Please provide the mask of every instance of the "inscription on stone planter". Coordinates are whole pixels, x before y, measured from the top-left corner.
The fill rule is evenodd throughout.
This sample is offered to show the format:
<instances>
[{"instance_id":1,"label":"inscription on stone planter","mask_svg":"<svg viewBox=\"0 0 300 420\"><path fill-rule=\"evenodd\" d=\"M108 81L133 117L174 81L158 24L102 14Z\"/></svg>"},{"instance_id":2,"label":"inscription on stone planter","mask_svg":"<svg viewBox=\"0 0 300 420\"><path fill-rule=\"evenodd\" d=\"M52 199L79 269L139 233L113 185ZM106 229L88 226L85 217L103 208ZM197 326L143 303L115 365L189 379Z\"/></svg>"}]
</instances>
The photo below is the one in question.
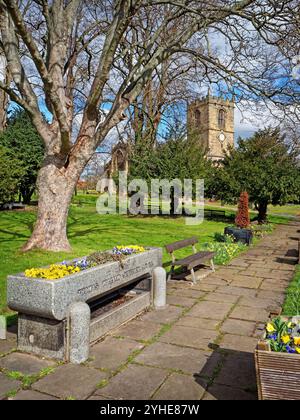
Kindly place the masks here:
<instances>
[{"instance_id":1,"label":"inscription on stone planter","mask_svg":"<svg viewBox=\"0 0 300 420\"><path fill-rule=\"evenodd\" d=\"M77 293L81 296L87 295L88 294L99 289L99 285L97 282L96 284L92 284L86 287L79 289Z\"/></svg>"}]
</instances>

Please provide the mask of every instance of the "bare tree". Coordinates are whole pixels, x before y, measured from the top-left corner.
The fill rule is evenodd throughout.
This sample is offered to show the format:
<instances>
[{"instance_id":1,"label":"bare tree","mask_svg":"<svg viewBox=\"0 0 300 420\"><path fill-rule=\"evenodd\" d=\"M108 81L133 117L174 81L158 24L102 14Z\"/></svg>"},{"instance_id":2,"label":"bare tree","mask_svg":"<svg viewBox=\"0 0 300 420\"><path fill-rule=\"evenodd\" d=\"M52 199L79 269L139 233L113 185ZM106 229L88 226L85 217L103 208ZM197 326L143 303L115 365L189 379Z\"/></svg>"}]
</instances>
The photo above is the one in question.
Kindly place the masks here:
<instances>
[{"instance_id":1,"label":"bare tree","mask_svg":"<svg viewBox=\"0 0 300 420\"><path fill-rule=\"evenodd\" d=\"M38 177L39 204L37 221L33 233L23 250L28 250L36 247L56 251L70 249L66 231L68 211L73 192L80 175L98 147L112 130L127 118L134 103L159 73L164 74L163 67L185 55L191 56L197 64L201 78L221 86L226 84L243 97L264 98L282 104L295 101L292 83L285 78L283 83L278 84L274 78L274 70L280 68L282 72L276 76L281 77L290 71L289 55L280 48L280 43L285 36L294 37L290 27L295 24L295 15L299 10L298 1L290 0L211 0L207 1L179 0L22 0L0 0L1 47L7 60L7 69L13 83L0 82L0 88L29 113L33 122L44 141L46 150L45 160ZM226 44L229 52L226 56L217 56L211 45L217 39ZM147 41L140 46L136 34L139 24L147 27ZM74 116L81 112L81 119L79 131L74 135ZM147 25L146 17L150 9L156 13L156 20ZM131 67L125 64L129 54L133 54ZM52 116L46 122L42 114L45 110Z\"/></svg>"}]
</instances>

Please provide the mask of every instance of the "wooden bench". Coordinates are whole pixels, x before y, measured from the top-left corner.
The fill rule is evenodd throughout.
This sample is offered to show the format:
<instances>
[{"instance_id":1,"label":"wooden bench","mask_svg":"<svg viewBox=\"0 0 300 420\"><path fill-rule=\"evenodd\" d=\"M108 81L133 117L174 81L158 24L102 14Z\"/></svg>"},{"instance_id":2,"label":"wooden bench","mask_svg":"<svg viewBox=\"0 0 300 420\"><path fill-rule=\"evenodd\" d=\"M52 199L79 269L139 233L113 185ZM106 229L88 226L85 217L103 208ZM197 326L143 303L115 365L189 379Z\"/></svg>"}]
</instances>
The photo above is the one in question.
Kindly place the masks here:
<instances>
[{"instance_id":1,"label":"wooden bench","mask_svg":"<svg viewBox=\"0 0 300 420\"><path fill-rule=\"evenodd\" d=\"M224 210L205 209L204 209L204 216L211 218L214 217L220 217L225 218L226 216L226 211Z\"/></svg>"},{"instance_id":2,"label":"wooden bench","mask_svg":"<svg viewBox=\"0 0 300 420\"><path fill-rule=\"evenodd\" d=\"M178 266L185 267L191 271L193 282L195 285L196 279L194 269L197 266L210 259L211 268L214 273L215 269L213 259L215 252L203 251L197 252L195 245L199 242L197 238L193 236L193 238L183 240L172 243L165 246L166 250L172 256L171 270L167 279L170 280L174 271L174 267ZM176 259L174 252L177 250L185 248L192 245L193 253L187 257L180 259Z\"/></svg>"}]
</instances>

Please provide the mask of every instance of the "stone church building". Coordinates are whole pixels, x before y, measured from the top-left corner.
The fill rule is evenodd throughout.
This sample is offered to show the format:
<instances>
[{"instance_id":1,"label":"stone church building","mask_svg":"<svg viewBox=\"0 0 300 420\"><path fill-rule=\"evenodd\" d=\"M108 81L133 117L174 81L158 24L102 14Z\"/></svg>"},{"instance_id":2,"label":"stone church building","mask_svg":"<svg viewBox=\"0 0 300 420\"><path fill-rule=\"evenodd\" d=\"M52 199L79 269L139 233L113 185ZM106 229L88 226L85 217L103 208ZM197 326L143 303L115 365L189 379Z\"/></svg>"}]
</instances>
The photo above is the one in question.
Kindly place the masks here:
<instances>
[{"instance_id":1,"label":"stone church building","mask_svg":"<svg viewBox=\"0 0 300 420\"><path fill-rule=\"evenodd\" d=\"M214 97L209 94L207 97L197 100L189 105L188 110L187 122L188 132L188 138L191 138L197 141L202 148L208 158L215 161L220 160L224 157L225 152L229 146L234 147L234 112L235 106L234 101L218 97Z\"/></svg>"},{"instance_id":2,"label":"stone church building","mask_svg":"<svg viewBox=\"0 0 300 420\"><path fill-rule=\"evenodd\" d=\"M203 150L208 159L215 161L222 160L228 147L234 147L234 115L235 103L231 100L209 95L188 105L187 124L188 138L195 140ZM129 156L128 145L120 141L112 150L112 155L111 159L106 165L102 176L100 180L99 188L102 192L103 188L101 182L102 179L110 178L119 171L125 171L127 174L129 170Z\"/></svg>"}]
</instances>

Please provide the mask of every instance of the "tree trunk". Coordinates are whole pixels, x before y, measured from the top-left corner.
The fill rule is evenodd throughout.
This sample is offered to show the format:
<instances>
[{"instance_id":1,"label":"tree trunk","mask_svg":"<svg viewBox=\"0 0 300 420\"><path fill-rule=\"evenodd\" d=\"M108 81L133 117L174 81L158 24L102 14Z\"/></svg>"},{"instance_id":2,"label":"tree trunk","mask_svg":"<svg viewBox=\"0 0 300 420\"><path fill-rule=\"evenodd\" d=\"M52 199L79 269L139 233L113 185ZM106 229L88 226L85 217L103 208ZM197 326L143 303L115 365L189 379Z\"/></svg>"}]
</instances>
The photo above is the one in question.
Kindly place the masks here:
<instances>
[{"instance_id":1,"label":"tree trunk","mask_svg":"<svg viewBox=\"0 0 300 420\"><path fill-rule=\"evenodd\" d=\"M53 163L48 164L46 163L39 172L37 183L39 199L38 202L38 211L37 220L31 237L22 250L26 251L37 248L52 251L70 251L71 249L67 236L67 223L68 213L74 189L76 185L79 175L72 173L72 176L68 175L64 167L59 168Z\"/></svg>"},{"instance_id":2,"label":"tree trunk","mask_svg":"<svg viewBox=\"0 0 300 420\"><path fill-rule=\"evenodd\" d=\"M258 220L259 224L263 224L267 222L267 211L268 203L266 202L261 202L260 204L259 202L257 206L258 210Z\"/></svg>"}]
</instances>

